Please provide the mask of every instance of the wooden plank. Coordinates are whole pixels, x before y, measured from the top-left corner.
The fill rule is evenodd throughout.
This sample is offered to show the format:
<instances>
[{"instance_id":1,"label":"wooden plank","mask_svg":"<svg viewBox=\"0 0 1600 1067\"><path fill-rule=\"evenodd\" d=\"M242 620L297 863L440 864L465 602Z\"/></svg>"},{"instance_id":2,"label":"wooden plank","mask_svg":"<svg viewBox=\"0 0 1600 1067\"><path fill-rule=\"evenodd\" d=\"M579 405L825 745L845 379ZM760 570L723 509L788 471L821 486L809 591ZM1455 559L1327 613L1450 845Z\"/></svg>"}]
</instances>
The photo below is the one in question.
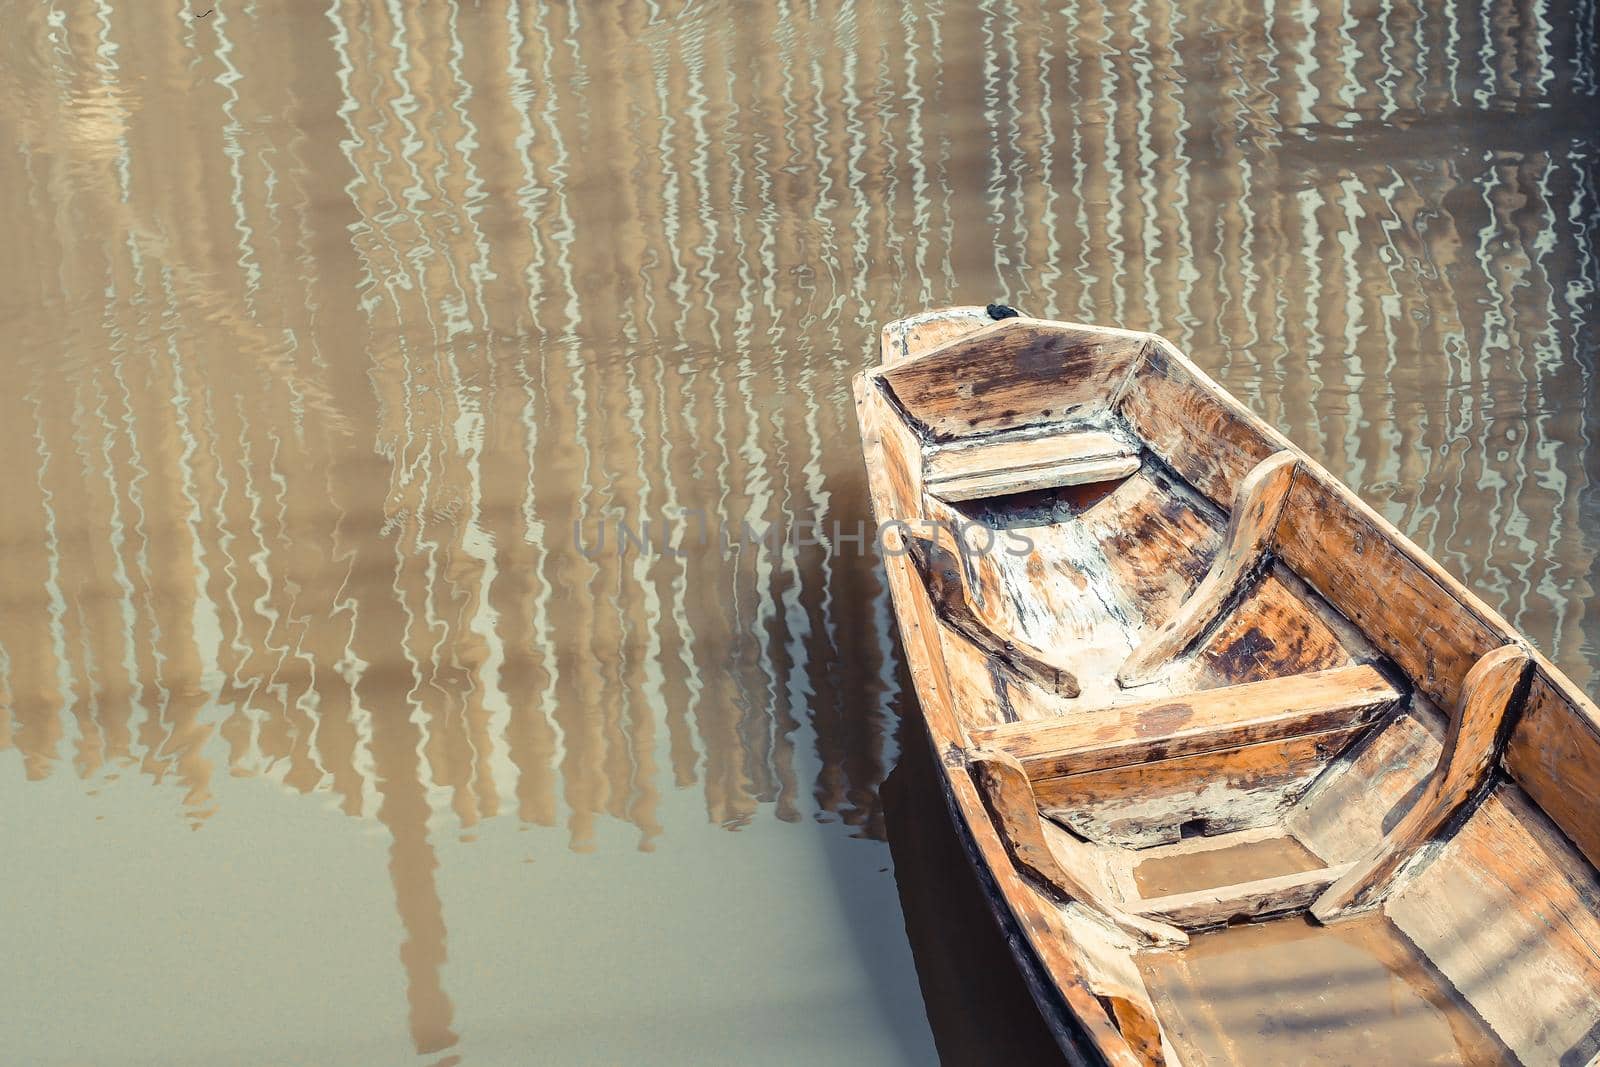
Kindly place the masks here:
<instances>
[{"instance_id":1,"label":"wooden plank","mask_svg":"<svg viewBox=\"0 0 1600 1067\"><path fill-rule=\"evenodd\" d=\"M1377 905L1391 890L1397 873L1480 791L1500 753L1504 737L1503 724L1520 700L1533 662L1521 645L1507 645L1484 656L1473 668L1463 684L1460 705L1451 720L1439 763L1420 796L1391 832L1313 905L1312 914L1323 923L1336 922Z\"/></svg>"},{"instance_id":2,"label":"wooden plank","mask_svg":"<svg viewBox=\"0 0 1600 1067\"><path fill-rule=\"evenodd\" d=\"M1563 674L1538 655L1525 709L1513 731L1503 760L1509 773L1593 865L1600 869L1600 711Z\"/></svg>"},{"instance_id":3,"label":"wooden plank","mask_svg":"<svg viewBox=\"0 0 1600 1067\"><path fill-rule=\"evenodd\" d=\"M928 590L940 618L955 631L995 661L1024 679L1057 696L1074 699L1080 692L1077 680L1072 672L1052 662L1046 653L1019 638L999 635L979 616L972 604L957 554L960 550L948 530L940 526L937 542L914 536L906 538L905 543L918 573Z\"/></svg>"},{"instance_id":4,"label":"wooden plank","mask_svg":"<svg viewBox=\"0 0 1600 1067\"><path fill-rule=\"evenodd\" d=\"M978 748L969 752L969 768L980 787L995 823L1018 865L1065 895L1102 913L1117 926L1147 945L1173 946L1187 944L1187 937L1173 927L1126 912L1093 876L1093 861L1087 854L1091 847L1062 833L1055 848L1046 839L1033 791L1020 764L1003 752Z\"/></svg>"},{"instance_id":5,"label":"wooden plank","mask_svg":"<svg viewBox=\"0 0 1600 1067\"><path fill-rule=\"evenodd\" d=\"M986 436L932 449L926 456L924 479L932 493L943 495L934 488L940 482L1013 470L1024 471L1034 468L1060 466L1110 457L1124 457L1137 455L1138 445L1124 435L1101 430L1077 430L1042 434L1035 431L1023 436L1012 434Z\"/></svg>"},{"instance_id":6,"label":"wooden plank","mask_svg":"<svg viewBox=\"0 0 1600 1067\"><path fill-rule=\"evenodd\" d=\"M921 356L892 365L881 373L899 402L927 435L939 440L1081 417L1109 406L1112 395L1124 379L1148 336L1125 331L1012 317L957 338Z\"/></svg>"},{"instance_id":7,"label":"wooden plank","mask_svg":"<svg viewBox=\"0 0 1600 1067\"><path fill-rule=\"evenodd\" d=\"M1442 1065L1503 1066L1515 1062L1454 988L1440 977L1407 939L1377 915L1363 922L1328 929L1297 918L1246 925L1195 936L1188 951L1146 955L1140 963L1178 1056L1187 1067L1268 1067ZM1534 1059L1524 1063L1557 1067L1552 1059Z\"/></svg>"},{"instance_id":8,"label":"wooden plank","mask_svg":"<svg viewBox=\"0 0 1600 1067\"><path fill-rule=\"evenodd\" d=\"M1348 641L1329 622L1331 617L1314 607L1299 581L1280 564L1256 583L1190 656L1197 684L1210 686L1238 684L1294 674L1304 674L1352 664L1357 658L1351 650L1366 651L1361 641ZM1375 661L1375 654L1364 657Z\"/></svg>"},{"instance_id":9,"label":"wooden plank","mask_svg":"<svg viewBox=\"0 0 1600 1067\"><path fill-rule=\"evenodd\" d=\"M1373 727L1321 776L1284 820L1284 827L1319 856L1331 861L1355 859L1371 851L1407 808L1439 760L1449 718L1418 693L1413 693L1404 709Z\"/></svg>"},{"instance_id":10,"label":"wooden plank","mask_svg":"<svg viewBox=\"0 0 1600 1067\"><path fill-rule=\"evenodd\" d=\"M976 521L931 495L924 495L924 520L911 525L910 536L934 540L959 563L962 587L973 610L991 630L1006 634L1023 631L1013 591L999 562L1010 550L1014 551L1021 546L981 521ZM1030 595L1037 591L1028 587L1025 592Z\"/></svg>"},{"instance_id":11,"label":"wooden plank","mask_svg":"<svg viewBox=\"0 0 1600 1067\"><path fill-rule=\"evenodd\" d=\"M1153 860L1159 861L1175 857L1186 857L1204 853L1234 849L1279 839L1284 836L1284 828L1277 826L1265 826L1211 836L1185 838L1175 842L1132 851L1127 855L1130 863L1135 869Z\"/></svg>"},{"instance_id":12,"label":"wooden plank","mask_svg":"<svg viewBox=\"0 0 1600 1067\"><path fill-rule=\"evenodd\" d=\"M1600 882L1595 872L1514 784L1501 781L1421 872L1390 897L1383 912L1439 969L1523 1064L1585 1064L1600 1051Z\"/></svg>"},{"instance_id":13,"label":"wooden plank","mask_svg":"<svg viewBox=\"0 0 1600 1067\"><path fill-rule=\"evenodd\" d=\"M1082 517L1084 533L1102 549L1108 570L1134 611L1148 626L1159 626L1172 616L1202 579L1221 545L1223 522L1204 510L1198 497L1184 490L1162 469L1152 465L1121 484Z\"/></svg>"},{"instance_id":14,"label":"wooden plank","mask_svg":"<svg viewBox=\"0 0 1600 1067\"><path fill-rule=\"evenodd\" d=\"M940 625L940 649L951 685L951 698L968 733L982 727L1029 719L1035 720L1059 718L1066 702L1021 679L948 625Z\"/></svg>"},{"instance_id":15,"label":"wooden plank","mask_svg":"<svg viewBox=\"0 0 1600 1067\"><path fill-rule=\"evenodd\" d=\"M1157 761L1358 726L1393 708L1403 695L1374 667L1362 665L1159 698L1045 723L1016 723L973 731L974 742L1002 750L1021 762L1030 779L1037 780Z\"/></svg>"},{"instance_id":16,"label":"wooden plank","mask_svg":"<svg viewBox=\"0 0 1600 1067\"><path fill-rule=\"evenodd\" d=\"M891 520L914 521L920 516L923 490L920 444L905 423L893 413L884 397L881 381L874 376L863 375L857 378L858 403L861 407L863 446L869 455L869 488L875 513L880 524L889 524ZM884 548L901 551L896 529L892 524L885 527L885 538L896 538Z\"/></svg>"},{"instance_id":17,"label":"wooden plank","mask_svg":"<svg viewBox=\"0 0 1600 1067\"><path fill-rule=\"evenodd\" d=\"M1170 342L1156 336L1146 348L1131 379L1115 407L1146 446L1213 502L1225 506L1233 497L1236 486L1252 468L1273 453L1293 446L1191 363Z\"/></svg>"},{"instance_id":18,"label":"wooden plank","mask_svg":"<svg viewBox=\"0 0 1600 1067\"><path fill-rule=\"evenodd\" d=\"M1086 837L1140 848L1178 840L1191 825L1210 836L1277 822L1333 758L1339 755L1362 728L1356 727L1159 761L1034 781L1035 794L1046 812Z\"/></svg>"},{"instance_id":19,"label":"wooden plank","mask_svg":"<svg viewBox=\"0 0 1600 1067\"><path fill-rule=\"evenodd\" d=\"M1131 861L1134 892L1126 896L1131 899L1168 896L1320 868L1328 865L1291 834L1287 834L1283 825L1277 824L1209 837L1189 837L1170 844L1124 853Z\"/></svg>"},{"instance_id":20,"label":"wooden plank","mask_svg":"<svg viewBox=\"0 0 1600 1067\"><path fill-rule=\"evenodd\" d=\"M1440 707L1456 705L1462 680L1481 656L1515 638L1516 631L1479 603L1431 560L1329 475L1308 463L1293 484L1275 536L1278 554L1285 563L1349 619L1382 652L1387 655Z\"/></svg>"},{"instance_id":21,"label":"wooden plank","mask_svg":"<svg viewBox=\"0 0 1600 1067\"><path fill-rule=\"evenodd\" d=\"M1140 470L1140 459L1131 451L1120 454L1097 457L1078 462L1023 471L995 471L960 479L951 479L929 484L929 492L943 500L954 502L977 500L1043 490L1115 481L1129 476Z\"/></svg>"},{"instance_id":22,"label":"wooden plank","mask_svg":"<svg viewBox=\"0 0 1600 1067\"><path fill-rule=\"evenodd\" d=\"M925 460L924 477L929 494L953 502L1114 480L1131 475L1140 468L1139 447L1124 436L1102 431L1083 431L1042 436L985 438L931 452Z\"/></svg>"},{"instance_id":23,"label":"wooden plank","mask_svg":"<svg viewBox=\"0 0 1600 1067\"><path fill-rule=\"evenodd\" d=\"M1225 924L1235 919L1255 919L1303 909L1348 870L1349 864L1334 867L1314 869L1237 884L1143 900L1134 907L1136 913L1189 930Z\"/></svg>"},{"instance_id":24,"label":"wooden plank","mask_svg":"<svg viewBox=\"0 0 1600 1067\"><path fill-rule=\"evenodd\" d=\"M1142 641L1117 671L1117 682L1125 688L1147 683L1172 660L1188 651L1237 598L1242 588L1269 563L1273 538L1299 462L1296 453L1284 449L1263 460L1240 482L1221 551L1203 580L1175 614Z\"/></svg>"}]
</instances>

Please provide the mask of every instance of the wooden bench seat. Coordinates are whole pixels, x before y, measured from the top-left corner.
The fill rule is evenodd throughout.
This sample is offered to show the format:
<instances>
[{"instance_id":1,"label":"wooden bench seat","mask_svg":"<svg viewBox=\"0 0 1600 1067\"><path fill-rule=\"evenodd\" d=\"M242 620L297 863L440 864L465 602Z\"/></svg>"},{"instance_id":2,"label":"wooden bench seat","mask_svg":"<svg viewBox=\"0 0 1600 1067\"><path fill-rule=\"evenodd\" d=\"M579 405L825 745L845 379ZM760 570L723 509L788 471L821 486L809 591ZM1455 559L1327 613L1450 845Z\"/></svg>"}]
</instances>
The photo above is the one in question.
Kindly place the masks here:
<instances>
[{"instance_id":1,"label":"wooden bench seat","mask_svg":"<svg viewBox=\"0 0 1600 1067\"><path fill-rule=\"evenodd\" d=\"M1130 868L1124 880L1124 905L1129 912L1191 931L1226 924L1240 918L1253 919L1302 910L1347 871L1349 864L1326 865L1281 826L1266 826L1213 836L1191 838L1126 854ZM1165 869L1161 892L1145 893L1135 874L1151 864ZM1171 877L1174 871L1185 872L1176 881Z\"/></svg>"},{"instance_id":2,"label":"wooden bench seat","mask_svg":"<svg viewBox=\"0 0 1600 1067\"><path fill-rule=\"evenodd\" d=\"M1123 436L1104 431L1079 431L1043 436L1001 435L941 448L929 453L925 462L924 482L927 492L941 500L955 502L1113 480L1129 476L1140 468L1139 446Z\"/></svg>"},{"instance_id":3,"label":"wooden bench seat","mask_svg":"<svg viewBox=\"0 0 1600 1067\"><path fill-rule=\"evenodd\" d=\"M1132 913L1184 929L1202 929L1240 919L1255 919L1302 910L1350 870L1351 864L1342 864L1162 897L1143 899L1130 909Z\"/></svg>"},{"instance_id":4,"label":"wooden bench seat","mask_svg":"<svg viewBox=\"0 0 1600 1067\"><path fill-rule=\"evenodd\" d=\"M1377 668L1361 665L1201 691L1125 705L1042 724L1038 722L1010 723L974 731L973 742L1012 755L1024 768L1032 781L1204 753L1362 725L1394 707L1403 695Z\"/></svg>"}]
</instances>

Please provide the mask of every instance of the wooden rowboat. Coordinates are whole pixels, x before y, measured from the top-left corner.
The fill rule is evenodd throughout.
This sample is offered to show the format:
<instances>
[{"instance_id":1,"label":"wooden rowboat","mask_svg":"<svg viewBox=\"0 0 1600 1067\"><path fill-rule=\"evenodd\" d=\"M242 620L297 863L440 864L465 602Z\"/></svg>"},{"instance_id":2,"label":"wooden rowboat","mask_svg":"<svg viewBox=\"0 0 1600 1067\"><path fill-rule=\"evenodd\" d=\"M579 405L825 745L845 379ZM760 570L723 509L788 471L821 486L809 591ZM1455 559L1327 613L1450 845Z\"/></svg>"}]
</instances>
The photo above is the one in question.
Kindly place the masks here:
<instances>
[{"instance_id":1,"label":"wooden rowboat","mask_svg":"<svg viewBox=\"0 0 1600 1067\"><path fill-rule=\"evenodd\" d=\"M1600 1041L1600 711L1510 625L1310 458L1226 393L1166 340L1149 334L1003 315L1010 309L954 308L901 319L882 330L882 364L856 378L858 412L885 563L912 677L959 828L1029 985L1069 1061L1099 1063L1516 1062L1597 1067Z\"/></svg>"}]
</instances>

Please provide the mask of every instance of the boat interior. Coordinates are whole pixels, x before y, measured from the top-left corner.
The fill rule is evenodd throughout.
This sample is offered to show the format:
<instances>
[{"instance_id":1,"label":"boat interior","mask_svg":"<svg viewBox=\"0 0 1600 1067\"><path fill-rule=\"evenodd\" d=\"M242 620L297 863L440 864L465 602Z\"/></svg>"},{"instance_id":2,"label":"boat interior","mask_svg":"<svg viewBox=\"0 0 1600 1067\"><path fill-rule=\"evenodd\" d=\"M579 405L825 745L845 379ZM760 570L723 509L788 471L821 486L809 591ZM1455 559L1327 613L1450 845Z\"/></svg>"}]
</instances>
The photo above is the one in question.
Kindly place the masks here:
<instances>
[{"instance_id":1,"label":"boat interior","mask_svg":"<svg viewBox=\"0 0 1600 1067\"><path fill-rule=\"evenodd\" d=\"M857 395L890 578L920 700L957 804L1037 960L1114 1063L1600 1063L1600 718L1591 702L1512 628L1310 458L1245 409L1159 336L954 309L907 318L884 328L882 365L858 379Z\"/></svg>"}]
</instances>

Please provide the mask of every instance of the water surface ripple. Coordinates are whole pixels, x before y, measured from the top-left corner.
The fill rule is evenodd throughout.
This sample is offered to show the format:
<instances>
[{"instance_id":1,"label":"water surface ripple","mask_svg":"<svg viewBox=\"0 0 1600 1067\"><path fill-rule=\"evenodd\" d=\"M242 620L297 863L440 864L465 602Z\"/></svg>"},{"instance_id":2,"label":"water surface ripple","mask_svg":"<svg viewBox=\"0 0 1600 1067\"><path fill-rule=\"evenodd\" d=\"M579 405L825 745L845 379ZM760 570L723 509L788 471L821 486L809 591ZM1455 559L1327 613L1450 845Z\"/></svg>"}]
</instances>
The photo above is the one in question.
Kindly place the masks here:
<instances>
[{"instance_id":1,"label":"water surface ripple","mask_svg":"<svg viewBox=\"0 0 1600 1067\"><path fill-rule=\"evenodd\" d=\"M0 395L0 795L10 864L0 936L18 1062L921 1062L983 1041L995 976L963 973L941 938L982 938L982 910L936 888L957 876L950 847L910 843L946 819L926 768L879 793L905 746L923 744L872 546L852 539L869 516L849 388L883 320L929 305L1007 300L1034 314L1161 330L1465 579L1592 692L1600 675L1600 122L1600 51L1595 0L1397 0L1394 4L1041 2L514 3L0 1L0 326L8 387Z\"/></svg>"}]
</instances>

